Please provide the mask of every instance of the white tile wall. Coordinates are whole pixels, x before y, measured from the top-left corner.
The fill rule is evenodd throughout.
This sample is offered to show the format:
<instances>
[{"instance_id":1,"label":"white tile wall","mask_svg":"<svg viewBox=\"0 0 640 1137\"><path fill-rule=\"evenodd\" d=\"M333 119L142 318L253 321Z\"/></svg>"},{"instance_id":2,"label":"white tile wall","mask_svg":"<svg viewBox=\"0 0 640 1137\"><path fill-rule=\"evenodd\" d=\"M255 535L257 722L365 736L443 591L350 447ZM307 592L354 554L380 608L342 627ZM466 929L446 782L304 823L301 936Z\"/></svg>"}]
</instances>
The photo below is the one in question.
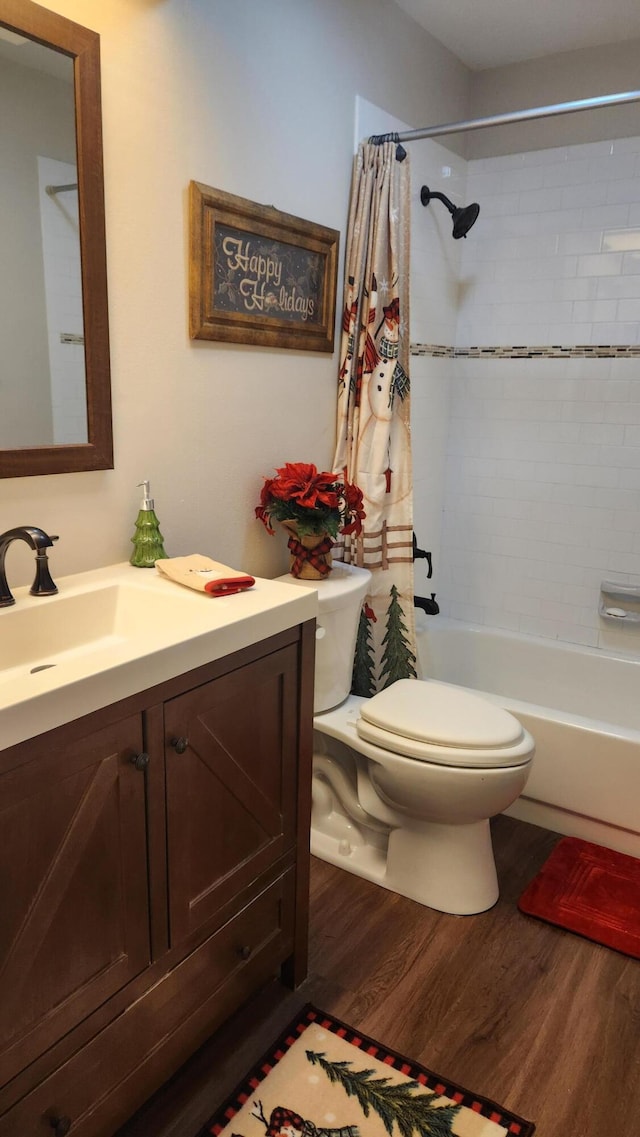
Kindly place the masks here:
<instances>
[{"instance_id":1,"label":"white tile wall","mask_svg":"<svg viewBox=\"0 0 640 1137\"><path fill-rule=\"evenodd\" d=\"M612 628L598 617L599 589L603 577L640 584L640 359L455 359L452 383L439 577L441 609L452 616L558 639L640 654L640 634L629 628ZM640 342L640 137L470 162L467 199L481 202L481 217L463 245L456 346L520 345L635 344Z\"/></svg>"},{"instance_id":2,"label":"white tile wall","mask_svg":"<svg viewBox=\"0 0 640 1137\"><path fill-rule=\"evenodd\" d=\"M461 274L461 242L452 240L452 219L444 204L436 200L424 207L419 199L422 185L441 191L457 205L465 204L466 162L432 139L411 150L412 171L411 258L411 338L413 342L452 346L455 341ZM415 566L415 592L428 598L433 591L440 595L443 558L441 554L443 504L445 499L446 454L455 361L449 358L415 357L411 359L412 402L411 409L414 496L414 528L420 545L432 552L433 578L427 579L426 561L418 560Z\"/></svg>"},{"instance_id":3,"label":"white tile wall","mask_svg":"<svg viewBox=\"0 0 640 1137\"><path fill-rule=\"evenodd\" d=\"M445 205L436 199L424 207L419 199L422 185L444 193L456 206L465 204L467 162L432 140L427 140L411 151L412 172L411 217L411 337L413 341L432 344L451 345L455 342L461 276L462 242L452 240L452 219Z\"/></svg>"},{"instance_id":4,"label":"white tile wall","mask_svg":"<svg viewBox=\"0 0 640 1137\"><path fill-rule=\"evenodd\" d=\"M480 218L463 245L461 273L466 286L461 292L456 345L521 344L640 343L640 141L639 137L468 162L467 199L481 202Z\"/></svg>"},{"instance_id":5,"label":"white tile wall","mask_svg":"<svg viewBox=\"0 0 640 1137\"><path fill-rule=\"evenodd\" d=\"M451 616L594 646L612 641L597 613L600 581L605 577L640 584L640 360L619 359L456 359L450 413L442 541L441 608ZM637 637L619 635L615 643L624 650L639 651Z\"/></svg>"},{"instance_id":6,"label":"white tile wall","mask_svg":"<svg viewBox=\"0 0 640 1137\"><path fill-rule=\"evenodd\" d=\"M432 552L433 578L428 580L425 560L417 560L415 567L415 590L417 595L430 597L431 592L439 592L443 579L443 557L441 549L443 508L446 491L447 444L449 428L451 395L454 387L453 376L455 361L450 358L413 357L411 361L411 411L414 505L414 527L420 546Z\"/></svg>"}]
</instances>

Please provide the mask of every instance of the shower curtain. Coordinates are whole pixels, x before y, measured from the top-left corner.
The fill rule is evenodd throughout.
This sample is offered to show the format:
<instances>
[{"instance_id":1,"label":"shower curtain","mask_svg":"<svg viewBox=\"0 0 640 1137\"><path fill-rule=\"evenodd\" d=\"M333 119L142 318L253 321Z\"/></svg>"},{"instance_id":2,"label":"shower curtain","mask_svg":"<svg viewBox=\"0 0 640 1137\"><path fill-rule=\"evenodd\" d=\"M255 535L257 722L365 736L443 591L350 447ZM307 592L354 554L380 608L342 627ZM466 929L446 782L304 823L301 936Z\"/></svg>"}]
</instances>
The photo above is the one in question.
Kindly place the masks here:
<instances>
[{"instance_id":1,"label":"shower curtain","mask_svg":"<svg viewBox=\"0 0 640 1137\"><path fill-rule=\"evenodd\" d=\"M338 384L337 441L334 470L362 488L366 513L362 535L343 535L335 550L337 558L369 569L372 573L371 589L360 618L353 677L352 693L367 697L401 678L416 677L413 563L413 519L409 381L409 159L394 135L361 143L355 159L347 237L344 301Z\"/></svg>"}]
</instances>

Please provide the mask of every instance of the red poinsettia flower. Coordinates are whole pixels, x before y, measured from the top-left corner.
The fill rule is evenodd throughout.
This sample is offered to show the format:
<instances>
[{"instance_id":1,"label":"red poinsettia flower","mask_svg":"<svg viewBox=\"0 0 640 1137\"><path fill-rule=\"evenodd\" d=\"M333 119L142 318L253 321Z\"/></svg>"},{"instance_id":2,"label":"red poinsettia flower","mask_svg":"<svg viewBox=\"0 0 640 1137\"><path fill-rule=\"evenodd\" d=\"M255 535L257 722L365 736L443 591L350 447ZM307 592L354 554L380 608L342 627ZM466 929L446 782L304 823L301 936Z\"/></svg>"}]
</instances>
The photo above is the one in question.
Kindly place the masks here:
<instances>
[{"instance_id":1,"label":"red poinsettia flower","mask_svg":"<svg viewBox=\"0 0 640 1137\"><path fill-rule=\"evenodd\" d=\"M272 496L272 488L274 483L274 479L265 479L260 496L260 504L256 507L255 512L256 517L262 521L270 534L274 534L275 532L270 523L270 519L268 507Z\"/></svg>"},{"instance_id":2,"label":"red poinsettia flower","mask_svg":"<svg viewBox=\"0 0 640 1137\"><path fill-rule=\"evenodd\" d=\"M295 521L300 535L326 533L335 539L340 531L347 533L361 533L364 515L362 492L359 488L338 475L327 471L318 471L316 465L298 462L286 464L276 470L276 477L265 478L260 497L260 502L255 511L256 517L263 522L268 532L273 533L272 521Z\"/></svg>"},{"instance_id":3,"label":"red poinsettia flower","mask_svg":"<svg viewBox=\"0 0 640 1137\"><path fill-rule=\"evenodd\" d=\"M319 472L314 464L289 463L277 470L278 479L272 479L270 492L282 500L291 500L304 508L315 509L319 504L331 509L338 507L338 496L335 490L335 476L328 472Z\"/></svg>"}]
</instances>

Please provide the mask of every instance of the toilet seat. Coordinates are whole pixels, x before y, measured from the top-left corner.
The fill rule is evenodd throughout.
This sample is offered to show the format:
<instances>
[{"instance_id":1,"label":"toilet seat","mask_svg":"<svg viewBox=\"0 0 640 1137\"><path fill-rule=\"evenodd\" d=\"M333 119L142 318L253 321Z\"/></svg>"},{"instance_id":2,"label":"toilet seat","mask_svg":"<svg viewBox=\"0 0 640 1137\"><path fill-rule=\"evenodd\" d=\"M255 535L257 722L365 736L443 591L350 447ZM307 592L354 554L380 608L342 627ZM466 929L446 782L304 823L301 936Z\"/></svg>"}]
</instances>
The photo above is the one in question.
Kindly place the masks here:
<instances>
[{"instance_id":1,"label":"toilet seat","mask_svg":"<svg viewBox=\"0 0 640 1137\"><path fill-rule=\"evenodd\" d=\"M442 765L491 768L524 764L531 759L531 739L516 718L505 710L463 688L440 682L401 680L362 703L356 729L359 737L382 749L423 761Z\"/></svg>"}]
</instances>

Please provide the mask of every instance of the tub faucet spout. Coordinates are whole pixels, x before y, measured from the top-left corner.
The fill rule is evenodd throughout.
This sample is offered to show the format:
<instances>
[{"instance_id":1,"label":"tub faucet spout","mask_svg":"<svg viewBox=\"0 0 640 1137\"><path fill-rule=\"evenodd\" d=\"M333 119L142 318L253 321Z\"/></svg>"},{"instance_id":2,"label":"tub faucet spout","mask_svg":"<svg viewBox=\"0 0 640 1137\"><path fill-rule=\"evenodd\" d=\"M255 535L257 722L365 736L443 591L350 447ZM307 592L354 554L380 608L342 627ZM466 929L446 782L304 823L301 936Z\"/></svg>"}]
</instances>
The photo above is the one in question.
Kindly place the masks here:
<instances>
[{"instance_id":1,"label":"tub faucet spout","mask_svg":"<svg viewBox=\"0 0 640 1137\"><path fill-rule=\"evenodd\" d=\"M9 530L0 536L0 607L7 607L14 604L15 600L8 586L5 564L7 550L14 540L24 540L36 553L36 571L34 581L30 591L34 595L52 595L57 593L57 588L53 581L49 572L47 550L59 537L50 536L40 528L29 526L21 526Z\"/></svg>"},{"instance_id":2,"label":"tub faucet spout","mask_svg":"<svg viewBox=\"0 0 640 1137\"><path fill-rule=\"evenodd\" d=\"M439 606L435 598L436 593L431 593L430 599L422 596L414 596L414 606L423 609L425 613L434 615L439 613Z\"/></svg>"}]
</instances>

